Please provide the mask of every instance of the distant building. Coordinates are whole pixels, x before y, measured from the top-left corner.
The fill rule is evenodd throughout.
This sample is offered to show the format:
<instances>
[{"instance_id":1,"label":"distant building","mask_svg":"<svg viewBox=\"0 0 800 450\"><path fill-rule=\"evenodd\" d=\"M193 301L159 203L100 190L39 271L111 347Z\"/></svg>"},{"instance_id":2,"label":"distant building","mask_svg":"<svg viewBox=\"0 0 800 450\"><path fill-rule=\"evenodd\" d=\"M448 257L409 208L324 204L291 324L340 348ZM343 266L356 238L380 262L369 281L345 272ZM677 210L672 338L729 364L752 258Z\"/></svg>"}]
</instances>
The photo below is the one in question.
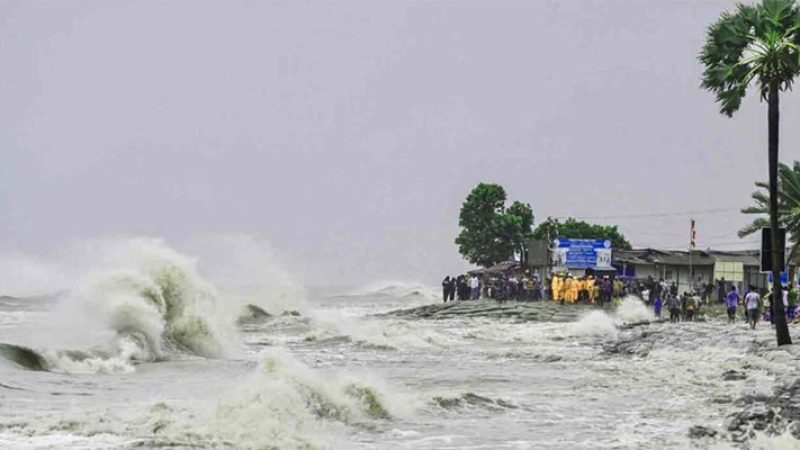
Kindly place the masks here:
<instances>
[{"instance_id":1,"label":"distant building","mask_svg":"<svg viewBox=\"0 0 800 450\"><path fill-rule=\"evenodd\" d=\"M727 251L691 251L673 251L649 249L614 250L612 254L612 263L617 270L618 275L623 277L663 279L669 283L675 282L681 292L709 283L715 283L724 279L726 287L732 283L741 289L751 285L759 287L767 287L767 275L760 272L759 250ZM693 281L690 277L690 265L694 274Z\"/></svg>"},{"instance_id":2,"label":"distant building","mask_svg":"<svg viewBox=\"0 0 800 450\"><path fill-rule=\"evenodd\" d=\"M681 292L713 282L718 289L720 280L725 279L724 289L728 289L731 283L740 288L746 288L749 284L762 288L768 288L768 276L760 271L759 250L730 251L700 250L690 252L646 248L644 249L626 250L612 249L612 263L619 277L644 279L651 277L657 280L662 278L669 283L675 282ZM568 271L580 276L586 273L584 269L569 267L553 267L552 250L542 241L532 241L529 247L529 265L532 270L542 273L555 270L560 271ZM690 265L694 274L693 281L690 277Z\"/></svg>"}]
</instances>

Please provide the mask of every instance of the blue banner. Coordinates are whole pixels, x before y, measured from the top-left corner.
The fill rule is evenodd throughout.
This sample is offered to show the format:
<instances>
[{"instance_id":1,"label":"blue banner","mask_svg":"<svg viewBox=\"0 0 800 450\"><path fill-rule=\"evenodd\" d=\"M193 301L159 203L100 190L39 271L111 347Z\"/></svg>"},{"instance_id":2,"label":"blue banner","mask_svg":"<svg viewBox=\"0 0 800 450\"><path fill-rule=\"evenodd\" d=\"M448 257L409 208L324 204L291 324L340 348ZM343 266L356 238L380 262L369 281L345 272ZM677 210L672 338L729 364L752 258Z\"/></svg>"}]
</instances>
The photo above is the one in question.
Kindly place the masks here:
<instances>
[{"instance_id":1,"label":"blue banner","mask_svg":"<svg viewBox=\"0 0 800 450\"><path fill-rule=\"evenodd\" d=\"M788 277L787 272L781 272L781 284L783 285L787 285L788 283ZM769 272L768 275L768 279L769 283L773 283L773 276L771 272Z\"/></svg>"},{"instance_id":2,"label":"blue banner","mask_svg":"<svg viewBox=\"0 0 800 450\"><path fill-rule=\"evenodd\" d=\"M555 242L557 249L554 253L554 265L558 267L565 267L571 269L604 268L611 268L611 241L602 239L581 239L557 238Z\"/></svg>"}]
</instances>

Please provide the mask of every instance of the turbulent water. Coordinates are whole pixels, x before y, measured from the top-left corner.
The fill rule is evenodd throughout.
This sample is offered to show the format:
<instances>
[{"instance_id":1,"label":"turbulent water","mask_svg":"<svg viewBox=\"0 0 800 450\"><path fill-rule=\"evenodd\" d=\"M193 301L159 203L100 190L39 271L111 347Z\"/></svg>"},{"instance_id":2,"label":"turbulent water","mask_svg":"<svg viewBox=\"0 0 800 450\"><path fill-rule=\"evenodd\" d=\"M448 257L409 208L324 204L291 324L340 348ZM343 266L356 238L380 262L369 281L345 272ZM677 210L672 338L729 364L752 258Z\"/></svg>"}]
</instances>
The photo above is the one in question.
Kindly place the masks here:
<instances>
[{"instance_id":1,"label":"turbulent water","mask_svg":"<svg viewBox=\"0 0 800 450\"><path fill-rule=\"evenodd\" d=\"M777 388L790 385L800 364L793 348L775 349L769 324L750 331L743 322L731 325L715 321L679 324L651 323L651 314L637 298L627 298L619 308L603 310L571 305L474 302L441 305L434 290L412 284L382 283L343 293L321 289L306 293L273 276L261 290L255 283L228 283L232 268L207 275L201 261L188 258L156 241L138 241L115 247L113 258L102 258L99 267L76 276L67 291L47 296L0 299L0 449L159 448L279 449L363 449L800 448L787 399L777 408Z\"/></svg>"}]
</instances>

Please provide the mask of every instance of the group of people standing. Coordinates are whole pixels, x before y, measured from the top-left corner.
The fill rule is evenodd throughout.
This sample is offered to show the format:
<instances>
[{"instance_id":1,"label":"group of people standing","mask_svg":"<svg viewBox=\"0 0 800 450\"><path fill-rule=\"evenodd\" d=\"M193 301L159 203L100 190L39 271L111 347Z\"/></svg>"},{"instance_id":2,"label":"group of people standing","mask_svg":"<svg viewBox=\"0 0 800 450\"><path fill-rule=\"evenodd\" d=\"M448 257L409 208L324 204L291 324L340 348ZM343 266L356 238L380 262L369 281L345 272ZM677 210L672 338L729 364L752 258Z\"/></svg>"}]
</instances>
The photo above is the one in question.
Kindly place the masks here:
<instances>
[{"instance_id":1,"label":"group of people standing","mask_svg":"<svg viewBox=\"0 0 800 450\"><path fill-rule=\"evenodd\" d=\"M459 300L477 300L479 296L480 281L477 276L460 275L457 277L446 276L442 282L443 296L444 302Z\"/></svg>"},{"instance_id":2,"label":"group of people standing","mask_svg":"<svg viewBox=\"0 0 800 450\"><path fill-rule=\"evenodd\" d=\"M494 274L480 278L476 274L462 275L455 277L447 276L442 282L442 293L444 302L459 300L476 300L482 298L489 298L499 300L515 300L522 301L531 300L535 301L543 299L542 284L535 275L531 276L528 272L518 274L511 271L503 274Z\"/></svg>"},{"instance_id":3,"label":"group of people standing","mask_svg":"<svg viewBox=\"0 0 800 450\"><path fill-rule=\"evenodd\" d=\"M591 303L595 303L602 307L606 304L610 303L612 299L620 296L622 292L622 282L618 279L612 279L608 276L605 276L601 279L597 279L592 275L581 277L577 277L572 274L560 275L554 274L551 278L549 282L552 300L564 303L575 303L581 301L587 301Z\"/></svg>"},{"instance_id":4,"label":"group of people standing","mask_svg":"<svg viewBox=\"0 0 800 450\"><path fill-rule=\"evenodd\" d=\"M764 308L764 302L757 288L753 286L749 286L748 291L742 300L735 286L732 286L725 297L725 301L729 323L735 322L736 318L736 312L739 305L743 304L745 311L745 318L753 329L761 317L766 321L771 321L771 308ZM797 315L796 306L790 304L789 297L789 290L784 287L782 291L782 301L787 319L797 321ZM771 292L768 292L763 298L772 298Z\"/></svg>"},{"instance_id":5,"label":"group of people standing","mask_svg":"<svg viewBox=\"0 0 800 450\"><path fill-rule=\"evenodd\" d=\"M665 305L669 312L669 320L673 323L683 321L693 321L700 304L701 298L696 294L685 292L680 296L672 294L669 290L664 290L662 294L658 294L653 301L654 312L657 319L661 321L662 315L662 311Z\"/></svg>"}]
</instances>

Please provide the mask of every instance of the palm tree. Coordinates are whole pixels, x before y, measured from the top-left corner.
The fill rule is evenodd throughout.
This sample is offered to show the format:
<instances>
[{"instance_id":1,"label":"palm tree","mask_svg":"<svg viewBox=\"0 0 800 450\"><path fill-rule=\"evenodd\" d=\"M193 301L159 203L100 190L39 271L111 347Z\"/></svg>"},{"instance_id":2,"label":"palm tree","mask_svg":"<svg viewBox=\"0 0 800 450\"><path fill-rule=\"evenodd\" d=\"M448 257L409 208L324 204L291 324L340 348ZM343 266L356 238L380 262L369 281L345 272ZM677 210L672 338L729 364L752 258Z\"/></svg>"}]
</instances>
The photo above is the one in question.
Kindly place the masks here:
<instances>
[{"instance_id":1,"label":"palm tree","mask_svg":"<svg viewBox=\"0 0 800 450\"><path fill-rule=\"evenodd\" d=\"M786 228L788 232L790 245L787 256L788 274L788 279L793 280L800 260L800 161L795 161L792 167L779 162L778 172L779 176L778 183L778 218L779 226ZM769 225L768 215L769 209L768 183L756 181L755 185L760 189L752 193L753 205L742 209L742 213L760 215L756 219L738 232L738 237L743 238L752 234Z\"/></svg>"},{"instance_id":2,"label":"palm tree","mask_svg":"<svg viewBox=\"0 0 800 450\"><path fill-rule=\"evenodd\" d=\"M777 233L779 221L778 194L779 93L791 88L794 79L800 72L800 10L795 0L764 0L759 4L748 5L738 4L735 13L725 12L708 30L707 39L700 56L704 69L702 87L714 93L722 113L730 117L738 110L751 82L757 85L762 101L768 102L769 223L772 231L771 238L773 285L773 307L778 345L791 344L781 296Z\"/></svg>"}]
</instances>

